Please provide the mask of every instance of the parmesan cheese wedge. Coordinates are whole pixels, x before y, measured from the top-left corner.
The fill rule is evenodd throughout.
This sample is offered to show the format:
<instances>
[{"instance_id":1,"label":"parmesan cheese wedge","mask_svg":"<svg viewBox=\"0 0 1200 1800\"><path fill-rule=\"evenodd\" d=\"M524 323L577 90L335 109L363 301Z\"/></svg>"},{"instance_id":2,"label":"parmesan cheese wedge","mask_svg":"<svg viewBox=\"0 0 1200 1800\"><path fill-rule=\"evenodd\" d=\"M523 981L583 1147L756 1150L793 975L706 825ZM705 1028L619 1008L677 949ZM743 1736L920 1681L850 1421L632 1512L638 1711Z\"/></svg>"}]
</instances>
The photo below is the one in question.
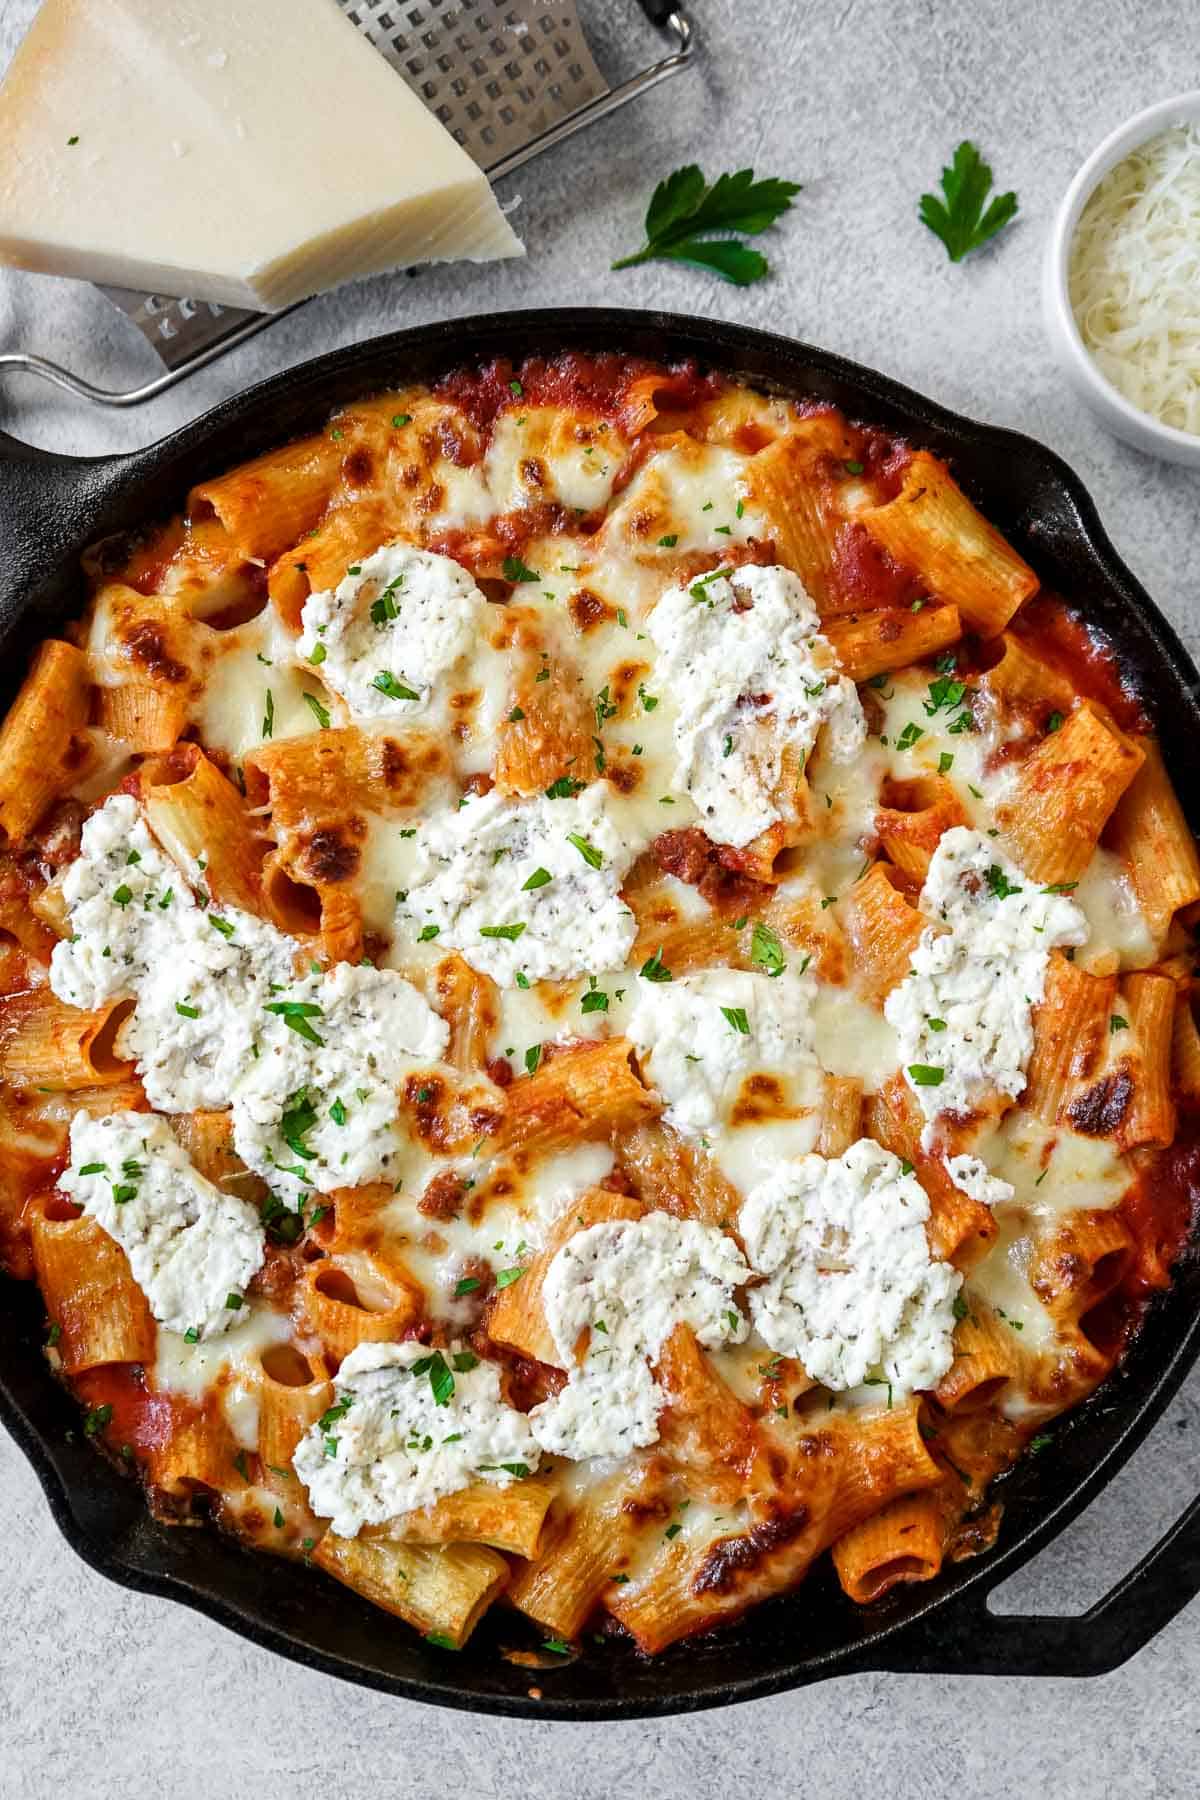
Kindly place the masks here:
<instances>
[{"instance_id":1,"label":"parmesan cheese wedge","mask_svg":"<svg viewBox=\"0 0 1200 1800\"><path fill-rule=\"evenodd\" d=\"M330 0L95 0L45 0L0 89L0 260L16 266L256 310L276 310L345 280L420 261L491 258L524 254L480 169Z\"/></svg>"}]
</instances>

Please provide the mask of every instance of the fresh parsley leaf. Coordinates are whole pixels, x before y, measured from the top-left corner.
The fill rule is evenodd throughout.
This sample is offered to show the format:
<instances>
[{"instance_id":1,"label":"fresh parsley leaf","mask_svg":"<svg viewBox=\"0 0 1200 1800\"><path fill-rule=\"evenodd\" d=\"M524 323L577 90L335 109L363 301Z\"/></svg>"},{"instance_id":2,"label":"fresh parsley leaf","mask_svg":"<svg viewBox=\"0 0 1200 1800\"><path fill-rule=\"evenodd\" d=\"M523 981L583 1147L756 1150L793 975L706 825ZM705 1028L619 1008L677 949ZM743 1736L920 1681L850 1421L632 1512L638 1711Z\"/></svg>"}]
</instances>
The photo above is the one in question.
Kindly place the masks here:
<instances>
[{"instance_id":1,"label":"fresh parsley leaf","mask_svg":"<svg viewBox=\"0 0 1200 1800\"><path fill-rule=\"evenodd\" d=\"M306 690L302 694L303 699L313 713L321 729L328 729L331 723L329 711L323 706L314 694Z\"/></svg>"},{"instance_id":2,"label":"fresh parsley leaf","mask_svg":"<svg viewBox=\"0 0 1200 1800\"><path fill-rule=\"evenodd\" d=\"M720 1010L731 1028L737 1033L744 1035L750 1035L750 1029L746 1009L737 1007L722 1006Z\"/></svg>"},{"instance_id":3,"label":"fresh parsley leaf","mask_svg":"<svg viewBox=\"0 0 1200 1800\"><path fill-rule=\"evenodd\" d=\"M782 974L786 965L781 942L777 934L772 928L760 921L755 921L751 944L751 962L773 977Z\"/></svg>"},{"instance_id":4,"label":"fresh parsley leaf","mask_svg":"<svg viewBox=\"0 0 1200 1800\"><path fill-rule=\"evenodd\" d=\"M519 556L514 555L505 558L502 565L504 578L513 583L523 583L536 582L541 579L538 572L528 567Z\"/></svg>"},{"instance_id":5,"label":"fresh parsley leaf","mask_svg":"<svg viewBox=\"0 0 1200 1800\"><path fill-rule=\"evenodd\" d=\"M756 181L752 168L722 174L709 186L699 166L692 164L675 171L656 187L645 216L646 243L637 251L612 263L612 269L622 269L655 260L677 261L708 270L737 286L748 286L769 272L767 258L731 236L712 236L736 232L749 237L763 232L788 210L801 185L775 177Z\"/></svg>"},{"instance_id":6,"label":"fresh parsley leaf","mask_svg":"<svg viewBox=\"0 0 1200 1800\"><path fill-rule=\"evenodd\" d=\"M672 971L662 962L661 948L645 961L639 972L641 977L650 981L659 983L673 981Z\"/></svg>"},{"instance_id":7,"label":"fresh parsley leaf","mask_svg":"<svg viewBox=\"0 0 1200 1800\"><path fill-rule=\"evenodd\" d=\"M417 701L420 697L417 692L400 681L390 671L380 671L373 677L372 686L390 698L408 701Z\"/></svg>"},{"instance_id":8,"label":"fresh parsley leaf","mask_svg":"<svg viewBox=\"0 0 1200 1800\"><path fill-rule=\"evenodd\" d=\"M993 180L992 171L972 142L965 140L956 148L951 166L942 170L941 183L944 201L931 193L921 195L919 213L920 220L943 242L951 261L959 262L968 254L984 245L1007 225L1018 211L1018 196L1012 191L996 196L984 210Z\"/></svg>"}]
</instances>

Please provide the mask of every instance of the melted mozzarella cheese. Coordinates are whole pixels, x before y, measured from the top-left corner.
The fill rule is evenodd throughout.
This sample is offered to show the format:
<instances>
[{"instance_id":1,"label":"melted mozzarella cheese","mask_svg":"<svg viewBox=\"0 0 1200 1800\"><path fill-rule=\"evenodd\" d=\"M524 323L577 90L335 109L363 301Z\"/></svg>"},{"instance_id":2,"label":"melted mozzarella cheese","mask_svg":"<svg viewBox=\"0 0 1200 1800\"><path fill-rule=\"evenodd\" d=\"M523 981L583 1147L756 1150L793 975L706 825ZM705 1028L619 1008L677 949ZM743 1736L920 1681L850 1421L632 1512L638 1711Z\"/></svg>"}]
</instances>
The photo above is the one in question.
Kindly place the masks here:
<instances>
[{"instance_id":1,"label":"melted mozzarella cheese","mask_svg":"<svg viewBox=\"0 0 1200 1800\"><path fill-rule=\"evenodd\" d=\"M799 1067L815 1065L811 1016L812 980L787 973L776 980L766 975L730 970L712 970L685 977L664 986L642 984L626 1029L642 1060L643 1070L667 1104L666 1120L684 1132L710 1131L726 1118L745 1076L768 1069L784 1080Z\"/></svg>"},{"instance_id":2,"label":"melted mozzarella cheese","mask_svg":"<svg viewBox=\"0 0 1200 1800\"><path fill-rule=\"evenodd\" d=\"M225 1331L242 1305L244 1289L263 1261L265 1238L260 1218L247 1203L218 1189L194 1168L164 1119L154 1114L119 1112L98 1119L80 1111L71 1126L71 1163L58 1183L121 1247L156 1319L176 1332L193 1331L206 1338Z\"/></svg>"},{"instance_id":3,"label":"melted mozzarella cheese","mask_svg":"<svg viewBox=\"0 0 1200 1800\"><path fill-rule=\"evenodd\" d=\"M953 1303L962 1279L950 1265L931 1259L924 1228L930 1203L914 1174L904 1172L900 1159L866 1138L832 1161L814 1155L778 1167L752 1190L740 1212L739 1225L751 1265L767 1280L750 1291L750 1308L757 1330L772 1351L799 1358L809 1376L833 1389L850 1389L875 1379L903 1391L932 1388L952 1361Z\"/></svg>"},{"instance_id":4,"label":"melted mozzarella cheese","mask_svg":"<svg viewBox=\"0 0 1200 1800\"><path fill-rule=\"evenodd\" d=\"M334 1383L335 1405L303 1436L292 1460L316 1514L330 1518L334 1532L352 1538L363 1528L428 1505L479 1480L504 1488L536 1467L540 1453L525 1416L502 1400L497 1367L452 1344L444 1354L412 1342L404 1344L362 1343L345 1358Z\"/></svg>"},{"instance_id":5,"label":"melted mozzarella cheese","mask_svg":"<svg viewBox=\"0 0 1200 1800\"><path fill-rule=\"evenodd\" d=\"M819 616L798 578L785 568L746 566L667 590L647 619L647 630L658 649L656 685L671 698L677 757L675 783L693 798L706 829L718 841L742 847L788 813L782 794L785 750L804 763L823 724L829 727L830 751L836 761L849 761L865 740L865 723L854 685L841 676L831 644L820 634Z\"/></svg>"},{"instance_id":6,"label":"melted mozzarella cheese","mask_svg":"<svg viewBox=\"0 0 1200 1800\"><path fill-rule=\"evenodd\" d=\"M989 1090L1015 1098L1025 1087L1025 1069L1033 1049L1032 1007L1042 1000L1050 951L1057 946L1083 944L1087 935L1086 919L1066 896L1036 886L983 835L958 826L944 833L933 855L921 897L921 909L947 929L927 929L913 954L911 972L888 997L884 1012L898 1033L902 1065L927 1121L922 1143L932 1143L932 1121L945 1112L966 1113Z\"/></svg>"},{"instance_id":7,"label":"melted mozzarella cheese","mask_svg":"<svg viewBox=\"0 0 1200 1800\"><path fill-rule=\"evenodd\" d=\"M743 1340L747 1323L734 1304L733 1291L750 1273L731 1239L713 1228L655 1211L638 1220L600 1224L575 1233L554 1256L543 1285L545 1318L569 1378L566 1388L531 1411L530 1424L542 1448L577 1459L620 1454L656 1441L663 1394L648 1367L677 1325L687 1324L703 1346ZM576 1347L586 1331L587 1351L578 1363Z\"/></svg>"},{"instance_id":8,"label":"melted mozzarella cheese","mask_svg":"<svg viewBox=\"0 0 1200 1800\"><path fill-rule=\"evenodd\" d=\"M636 921L617 891L637 848L620 834L604 804L605 785L598 782L577 796L509 803L496 793L466 800L456 809L428 820L417 832L418 874L401 908L416 937L437 938L440 946L458 949L472 966L506 986L515 984L519 973L529 980L560 979L622 966L636 934Z\"/></svg>"}]
</instances>

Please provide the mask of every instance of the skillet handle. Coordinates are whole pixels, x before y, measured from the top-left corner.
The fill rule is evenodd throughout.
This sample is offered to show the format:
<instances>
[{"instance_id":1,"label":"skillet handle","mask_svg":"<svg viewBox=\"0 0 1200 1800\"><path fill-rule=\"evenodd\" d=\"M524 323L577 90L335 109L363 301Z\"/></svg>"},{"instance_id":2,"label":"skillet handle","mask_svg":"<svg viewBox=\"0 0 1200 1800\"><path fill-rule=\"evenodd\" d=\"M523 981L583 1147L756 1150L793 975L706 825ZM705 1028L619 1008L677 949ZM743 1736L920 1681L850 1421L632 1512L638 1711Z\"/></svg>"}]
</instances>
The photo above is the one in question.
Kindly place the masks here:
<instances>
[{"instance_id":1,"label":"skillet handle","mask_svg":"<svg viewBox=\"0 0 1200 1800\"><path fill-rule=\"evenodd\" d=\"M965 1604L897 1635L894 1651L887 1647L867 1666L893 1673L919 1673L1048 1676L1095 1676L1121 1666L1167 1625L1200 1590L1200 1495L1134 1568L1095 1605L1080 1616L1004 1616L989 1611L987 1589L974 1592Z\"/></svg>"},{"instance_id":2,"label":"skillet handle","mask_svg":"<svg viewBox=\"0 0 1200 1800\"><path fill-rule=\"evenodd\" d=\"M117 501L126 468L137 456L79 458L44 451L0 431L0 640L6 639L19 622L31 614L59 609L78 586L78 553L88 543L125 523L118 515Z\"/></svg>"}]
</instances>

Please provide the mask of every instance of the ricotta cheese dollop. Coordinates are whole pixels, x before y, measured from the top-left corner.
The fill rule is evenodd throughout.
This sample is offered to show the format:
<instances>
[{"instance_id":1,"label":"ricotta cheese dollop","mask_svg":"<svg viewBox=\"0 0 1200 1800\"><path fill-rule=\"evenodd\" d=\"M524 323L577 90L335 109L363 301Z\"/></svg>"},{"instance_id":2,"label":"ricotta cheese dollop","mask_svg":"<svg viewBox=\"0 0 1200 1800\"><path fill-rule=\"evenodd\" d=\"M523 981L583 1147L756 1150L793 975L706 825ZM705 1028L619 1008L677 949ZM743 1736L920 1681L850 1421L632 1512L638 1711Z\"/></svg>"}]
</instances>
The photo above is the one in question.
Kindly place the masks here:
<instances>
[{"instance_id":1,"label":"ricotta cheese dollop","mask_svg":"<svg viewBox=\"0 0 1200 1800\"><path fill-rule=\"evenodd\" d=\"M84 825L81 854L66 874L64 891L74 935L52 952L51 986L69 1004L93 1007L115 998L134 998L135 1010L121 1031L121 1050L135 1057L150 1103L165 1113L231 1108L237 1154L282 1197L297 1206L303 1195L381 1178L398 1148L399 1083L412 1067L440 1058L449 1029L412 985L394 971L346 964L295 974L304 959L298 942L249 912L200 906L180 869L154 843L132 796L112 796Z\"/></svg>"},{"instance_id":2,"label":"ricotta cheese dollop","mask_svg":"<svg viewBox=\"0 0 1200 1800\"><path fill-rule=\"evenodd\" d=\"M503 986L514 986L519 972L529 981L570 978L622 967L636 935L636 921L618 891L638 847L623 834L606 807L607 785L597 781L577 795L512 802L493 791L431 817L417 833L417 873L400 907L418 939L459 950L470 965Z\"/></svg>"},{"instance_id":3,"label":"ricotta cheese dollop","mask_svg":"<svg viewBox=\"0 0 1200 1800\"><path fill-rule=\"evenodd\" d=\"M841 762L853 757L866 739L865 720L854 684L840 674L834 647L821 634L818 612L797 576L785 568L747 565L666 590L648 617L645 628L659 650L655 685L675 703L676 783L693 797L708 833L717 840L740 848L788 814L787 797L781 793L784 748L807 757L822 726L828 724L831 754Z\"/></svg>"},{"instance_id":4,"label":"ricotta cheese dollop","mask_svg":"<svg viewBox=\"0 0 1200 1800\"><path fill-rule=\"evenodd\" d=\"M487 619L487 601L466 570L453 559L397 541L385 545L351 566L337 588L311 593L303 607L296 655L303 663L317 666L322 681L346 702L354 718L412 716L427 710L436 683L470 652Z\"/></svg>"},{"instance_id":5,"label":"ricotta cheese dollop","mask_svg":"<svg viewBox=\"0 0 1200 1800\"><path fill-rule=\"evenodd\" d=\"M886 1383L899 1392L932 1388L952 1361L953 1305L962 1277L951 1265L931 1258L924 1227L930 1208L925 1190L894 1154L864 1138L835 1160L813 1154L778 1166L750 1191L738 1219L751 1266L767 1279L748 1295L752 1318L765 1343L777 1353L798 1358L812 1380L842 1391L870 1382Z\"/></svg>"},{"instance_id":6,"label":"ricotta cheese dollop","mask_svg":"<svg viewBox=\"0 0 1200 1800\"><path fill-rule=\"evenodd\" d=\"M974 1201L991 1206L1002 1204L1014 1198L1015 1190L1013 1185L1001 1177L994 1176L980 1157L968 1153L946 1158L945 1167L956 1187Z\"/></svg>"},{"instance_id":7,"label":"ricotta cheese dollop","mask_svg":"<svg viewBox=\"0 0 1200 1800\"><path fill-rule=\"evenodd\" d=\"M687 1324L705 1348L744 1341L747 1323L735 1303L733 1291L751 1275L734 1242L718 1229L653 1211L640 1220L605 1222L575 1233L557 1252L546 1275L542 1297L546 1320L570 1380L561 1392L533 1409L528 1419L541 1447L576 1460L619 1455L656 1441L664 1394L649 1369L676 1325ZM586 1331L588 1343L582 1362L577 1361L577 1345Z\"/></svg>"},{"instance_id":8,"label":"ricotta cheese dollop","mask_svg":"<svg viewBox=\"0 0 1200 1800\"><path fill-rule=\"evenodd\" d=\"M241 1158L297 1207L306 1193L360 1185L384 1177L401 1143L398 1133L398 1088L407 1072L441 1057L448 1039L448 1027L410 983L393 971L339 962L332 970L296 981L272 996L258 1055L233 1095L234 1143Z\"/></svg>"},{"instance_id":9,"label":"ricotta cheese dollop","mask_svg":"<svg viewBox=\"0 0 1200 1800\"><path fill-rule=\"evenodd\" d=\"M787 972L777 978L751 972L720 969L690 975L646 991L641 986L626 1029L641 1058L643 1071L667 1103L665 1119L683 1133L711 1130L725 1119L747 1074L769 1070L789 1074L802 1065L816 1066L811 1008L815 983Z\"/></svg>"},{"instance_id":10,"label":"ricotta cheese dollop","mask_svg":"<svg viewBox=\"0 0 1200 1800\"><path fill-rule=\"evenodd\" d=\"M934 853L919 901L921 911L938 923L925 931L914 952L910 972L886 999L885 1016L897 1032L906 1080L918 1099L927 1122L921 1142L928 1149L934 1140L932 1122L942 1113L965 1114L990 1094L1020 1096L1033 1047L1032 1008L1043 999L1050 951L1057 946L1082 946L1089 928L1082 912L1066 895L1034 884L984 833L957 826L944 833Z\"/></svg>"},{"instance_id":11,"label":"ricotta cheese dollop","mask_svg":"<svg viewBox=\"0 0 1200 1800\"><path fill-rule=\"evenodd\" d=\"M257 1211L245 1201L223 1192L196 1170L164 1119L153 1113L118 1112L98 1119L79 1111L71 1124L69 1165L57 1184L126 1251L134 1279L145 1295L155 1319L175 1332L195 1331L202 1339L224 1332L239 1314L246 1286L263 1262L266 1235Z\"/></svg>"},{"instance_id":12,"label":"ricotta cheese dollop","mask_svg":"<svg viewBox=\"0 0 1200 1800\"><path fill-rule=\"evenodd\" d=\"M352 1538L363 1528L426 1506L477 1481L505 1487L536 1469L540 1453L525 1416L502 1400L497 1367L455 1344L443 1352L413 1343L361 1343L343 1361L334 1383L335 1403L301 1439L292 1461L315 1513L330 1520L337 1535Z\"/></svg>"}]
</instances>

